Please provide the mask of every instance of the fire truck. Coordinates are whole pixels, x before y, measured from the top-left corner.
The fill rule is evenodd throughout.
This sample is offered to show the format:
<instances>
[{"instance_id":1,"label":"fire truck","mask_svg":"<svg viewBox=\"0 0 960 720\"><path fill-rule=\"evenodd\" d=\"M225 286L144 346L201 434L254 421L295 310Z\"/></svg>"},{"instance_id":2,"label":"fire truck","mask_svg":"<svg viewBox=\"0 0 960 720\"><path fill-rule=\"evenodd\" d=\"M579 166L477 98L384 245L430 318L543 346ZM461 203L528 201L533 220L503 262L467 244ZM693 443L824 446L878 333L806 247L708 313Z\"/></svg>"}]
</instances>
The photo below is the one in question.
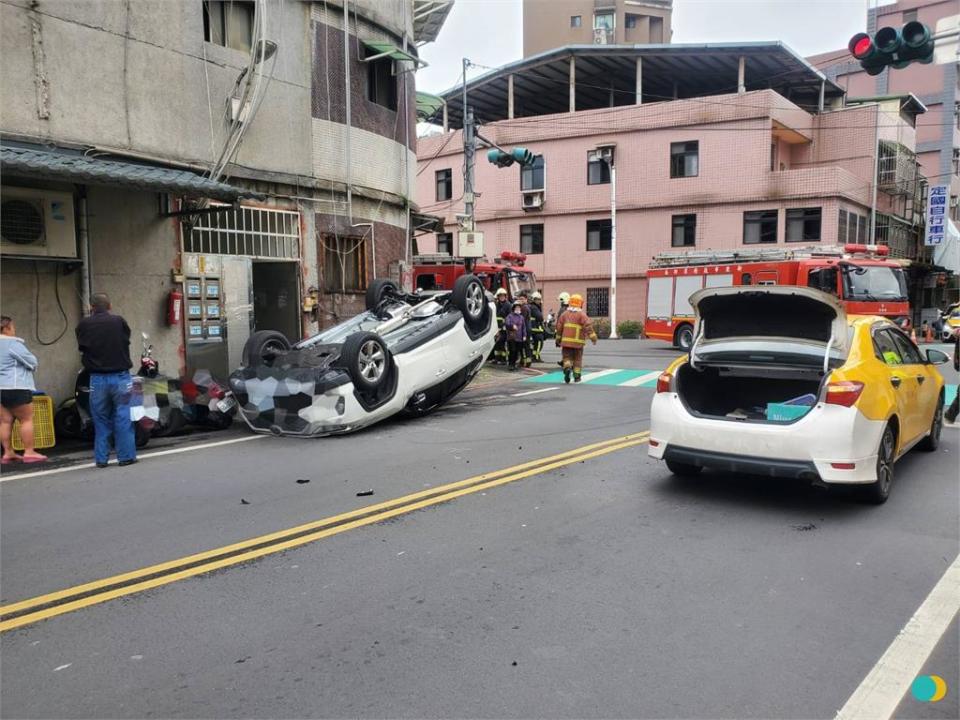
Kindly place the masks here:
<instances>
[{"instance_id":1,"label":"fire truck","mask_svg":"<svg viewBox=\"0 0 960 720\"><path fill-rule=\"evenodd\" d=\"M537 290L536 276L532 271L523 267L526 260L526 254L504 250L499 257L491 261L485 258L478 259L473 262L472 272L478 276L491 293L502 287L506 289L511 300L524 290L531 294ZM413 278L414 288L420 290L436 290L452 288L456 279L467 272L467 267L464 259L445 254L415 255L413 261Z\"/></svg>"},{"instance_id":2,"label":"fire truck","mask_svg":"<svg viewBox=\"0 0 960 720\"><path fill-rule=\"evenodd\" d=\"M705 287L762 285L796 285L816 288L837 296L848 313L886 316L905 329L911 325L907 283L902 265L888 257L888 247L881 245L848 244L843 246L754 249L731 251L694 251L662 253L654 257L647 272L648 282L647 311L644 330L646 336L666 341L685 351L692 346L694 315L688 299L693 292Z\"/></svg>"}]
</instances>

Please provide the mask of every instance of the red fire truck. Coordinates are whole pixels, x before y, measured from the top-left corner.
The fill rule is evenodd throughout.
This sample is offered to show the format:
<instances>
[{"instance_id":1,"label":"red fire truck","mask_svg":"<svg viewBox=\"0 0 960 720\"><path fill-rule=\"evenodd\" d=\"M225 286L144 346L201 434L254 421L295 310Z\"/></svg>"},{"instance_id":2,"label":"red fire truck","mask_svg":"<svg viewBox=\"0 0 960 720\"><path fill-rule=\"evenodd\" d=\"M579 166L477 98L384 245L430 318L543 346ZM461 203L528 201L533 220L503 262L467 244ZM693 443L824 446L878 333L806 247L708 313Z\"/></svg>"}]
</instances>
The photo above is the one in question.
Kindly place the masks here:
<instances>
[{"instance_id":1,"label":"red fire truck","mask_svg":"<svg viewBox=\"0 0 960 720\"><path fill-rule=\"evenodd\" d=\"M906 279L902 265L888 258L888 247L881 245L848 244L843 246L755 249L735 251L694 251L661 253L654 258L648 269L647 315L644 326L645 336L666 341L683 350L688 350L692 344L694 315L688 299L692 293L704 287L755 285L795 285L812 287L837 295L848 313L887 316L907 329L911 322Z\"/></svg>"},{"instance_id":2,"label":"red fire truck","mask_svg":"<svg viewBox=\"0 0 960 720\"><path fill-rule=\"evenodd\" d=\"M478 276L489 291L494 292L501 287L506 289L511 300L524 290L531 294L537 290L536 276L532 271L523 267L526 260L526 254L504 250L499 257L492 261L485 258L477 259L473 264L472 272ZM465 260L445 254L415 255L413 261L413 283L415 289L430 290L452 288L456 279L467 272Z\"/></svg>"}]
</instances>

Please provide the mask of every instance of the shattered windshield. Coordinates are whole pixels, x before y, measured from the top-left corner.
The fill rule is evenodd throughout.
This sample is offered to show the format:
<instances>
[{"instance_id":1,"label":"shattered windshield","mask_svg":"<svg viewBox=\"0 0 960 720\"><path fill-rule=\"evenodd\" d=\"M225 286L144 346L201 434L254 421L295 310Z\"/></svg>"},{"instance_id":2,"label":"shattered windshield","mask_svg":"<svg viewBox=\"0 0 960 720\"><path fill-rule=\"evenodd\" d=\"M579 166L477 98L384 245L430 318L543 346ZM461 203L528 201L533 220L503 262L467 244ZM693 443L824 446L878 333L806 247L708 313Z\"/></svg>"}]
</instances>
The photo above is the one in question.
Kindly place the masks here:
<instances>
[{"instance_id":1,"label":"shattered windshield","mask_svg":"<svg viewBox=\"0 0 960 720\"><path fill-rule=\"evenodd\" d=\"M845 299L855 301L904 301L908 299L906 281L902 269L882 266L845 267L844 277Z\"/></svg>"}]
</instances>

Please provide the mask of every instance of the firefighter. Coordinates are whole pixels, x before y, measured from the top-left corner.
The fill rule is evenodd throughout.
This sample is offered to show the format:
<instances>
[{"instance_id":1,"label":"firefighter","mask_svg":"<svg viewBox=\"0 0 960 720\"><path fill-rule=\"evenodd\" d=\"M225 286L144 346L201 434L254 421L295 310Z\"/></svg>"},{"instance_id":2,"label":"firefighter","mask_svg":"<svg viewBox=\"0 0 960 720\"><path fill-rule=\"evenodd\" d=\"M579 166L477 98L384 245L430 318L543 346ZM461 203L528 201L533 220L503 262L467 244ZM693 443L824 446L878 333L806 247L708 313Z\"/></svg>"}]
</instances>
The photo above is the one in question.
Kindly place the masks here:
<instances>
[{"instance_id":1,"label":"firefighter","mask_svg":"<svg viewBox=\"0 0 960 720\"><path fill-rule=\"evenodd\" d=\"M583 298L578 293L569 297L569 307L559 316L556 340L556 345L562 348L562 364L565 383L569 383L572 375L575 382L579 383L581 379L583 352L587 337L595 345L598 340L591 320L583 310Z\"/></svg>"},{"instance_id":2,"label":"firefighter","mask_svg":"<svg viewBox=\"0 0 960 720\"><path fill-rule=\"evenodd\" d=\"M542 362L541 354L544 343L545 332L544 321L544 316L542 306L542 296L540 292L534 292L531 296L530 310L531 318L531 347L532 360L535 362Z\"/></svg>"},{"instance_id":3,"label":"firefighter","mask_svg":"<svg viewBox=\"0 0 960 720\"><path fill-rule=\"evenodd\" d=\"M507 298L507 290L501 287L496 290L495 296L497 312L497 319L498 331L493 353L493 363L497 365L506 365L508 358L506 333L504 327L505 319L511 311L511 305Z\"/></svg>"},{"instance_id":4,"label":"firefighter","mask_svg":"<svg viewBox=\"0 0 960 720\"><path fill-rule=\"evenodd\" d=\"M532 341L531 337L532 331L532 314L527 291L524 290L519 292L517 300L520 304L520 308L525 322L525 335L521 350L522 353L520 363L520 367L531 367L532 363Z\"/></svg>"},{"instance_id":5,"label":"firefighter","mask_svg":"<svg viewBox=\"0 0 960 720\"><path fill-rule=\"evenodd\" d=\"M560 338L561 334L561 325L559 319L568 308L570 299L570 294L564 290L558 296L559 308L555 325L555 338ZM556 363L562 367L563 363L561 359Z\"/></svg>"}]
</instances>

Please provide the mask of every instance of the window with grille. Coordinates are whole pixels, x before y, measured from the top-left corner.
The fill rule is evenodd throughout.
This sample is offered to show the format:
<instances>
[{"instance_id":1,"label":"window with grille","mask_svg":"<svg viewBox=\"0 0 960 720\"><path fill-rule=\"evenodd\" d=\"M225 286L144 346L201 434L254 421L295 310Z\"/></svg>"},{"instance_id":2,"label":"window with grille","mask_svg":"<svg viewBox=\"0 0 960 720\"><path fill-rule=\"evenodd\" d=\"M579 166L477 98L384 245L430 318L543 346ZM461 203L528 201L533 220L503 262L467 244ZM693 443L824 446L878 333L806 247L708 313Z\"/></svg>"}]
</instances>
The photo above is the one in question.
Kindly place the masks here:
<instances>
[{"instance_id":1,"label":"window with grille","mask_svg":"<svg viewBox=\"0 0 960 720\"><path fill-rule=\"evenodd\" d=\"M670 148L670 174L671 178L678 178L699 176L699 145L698 141L689 141L687 142L671 143Z\"/></svg>"},{"instance_id":2,"label":"window with grille","mask_svg":"<svg viewBox=\"0 0 960 720\"><path fill-rule=\"evenodd\" d=\"M752 211L744 212L744 219L743 240L744 244L772 244L777 242L777 232L778 210L765 210L763 211Z\"/></svg>"},{"instance_id":3,"label":"window with grille","mask_svg":"<svg viewBox=\"0 0 960 720\"><path fill-rule=\"evenodd\" d=\"M323 251L323 288L325 292L358 292L366 289L365 243L364 237L321 235Z\"/></svg>"},{"instance_id":4,"label":"window with grille","mask_svg":"<svg viewBox=\"0 0 960 720\"><path fill-rule=\"evenodd\" d=\"M612 227L610 218L601 220L589 220L586 222L587 238L586 249L590 251L611 249Z\"/></svg>"},{"instance_id":5,"label":"window with grille","mask_svg":"<svg viewBox=\"0 0 960 720\"><path fill-rule=\"evenodd\" d=\"M610 166L606 161L601 158L599 152L594 150L588 152L587 179L588 185L601 184L610 184Z\"/></svg>"},{"instance_id":6,"label":"window with grille","mask_svg":"<svg viewBox=\"0 0 960 720\"><path fill-rule=\"evenodd\" d=\"M696 214L672 215L672 247L691 247L695 246L696 227Z\"/></svg>"},{"instance_id":7,"label":"window with grille","mask_svg":"<svg viewBox=\"0 0 960 720\"><path fill-rule=\"evenodd\" d=\"M603 287L601 288L586 288L586 313L590 318L605 317L609 315L609 287Z\"/></svg>"},{"instance_id":8,"label":"window with grille","mask_svg":"<svg viewBox=\"0 0 960 720\"><path fill-rule=\"evenodd\" d=\"M520 226L520 252L528 255L537 254L543 254L544 250L544 224L528 224Z\"/></svg>"},{"instance_id":9,"label":"window with grille","mask_svg":"<svg viewBox=\"0 0 960 720\"><path fill-rule=\"evenodd\" d=\"M786 209L786 242L819 241L821 236L821 208Z\"/></svg>"},{"instance_id":10,"label":"window with grille","mask_svg":"<svg viewBox=\"0 0 960 720\"><path fill-rule=\"evenodd\" d=\"M252 43L252 34L254 22L255 8L253 0L203 0L202 7L204 37L205 41L244 52L250 52Z\"/></svg>"},{"instance_id":11,"label":"window with grille","mask_svg":"<svg viewBox=\"0 0 960 720\"><path fill-rule=\"evenodd\" d=\"M184 239L184 252L237 255L264 258L300 259L300 216L298 212L265 208L219 205L224 211L200 216ZM218 207L217 203L210 207Z\"/></svg>"},{"instance_id":12,"label":"window with grille","mask_svg":"<svg viewBox=\"0 0 960 720\"><path fill-rule=\"evenodd\" d=\"M522 191L545 190L545 161L543 155L538 155L531 166L523 166L520 173L521 187Z\"/></svg>"},{"instance_id":13,"label":"window with grille","mask_svg":"<svg viewBox=\"0 0 960 720\"><path fill-rule=\"evenodd\" d=\"M436 192L436 201L450 200L452 197L452 169L443 169L435 172Z\"/></svg>"},{"instance_id":14,"label":"window with grille","mask_svg":"<svg viewBox=\"0 0 960 720\"><path fill-rule=\"evenodd\" d=\"M443 254L443 253L451 255L453 254L453 237L452 233L439 233L437 236L437 253Z\"/></svg>"}]
</instances>

